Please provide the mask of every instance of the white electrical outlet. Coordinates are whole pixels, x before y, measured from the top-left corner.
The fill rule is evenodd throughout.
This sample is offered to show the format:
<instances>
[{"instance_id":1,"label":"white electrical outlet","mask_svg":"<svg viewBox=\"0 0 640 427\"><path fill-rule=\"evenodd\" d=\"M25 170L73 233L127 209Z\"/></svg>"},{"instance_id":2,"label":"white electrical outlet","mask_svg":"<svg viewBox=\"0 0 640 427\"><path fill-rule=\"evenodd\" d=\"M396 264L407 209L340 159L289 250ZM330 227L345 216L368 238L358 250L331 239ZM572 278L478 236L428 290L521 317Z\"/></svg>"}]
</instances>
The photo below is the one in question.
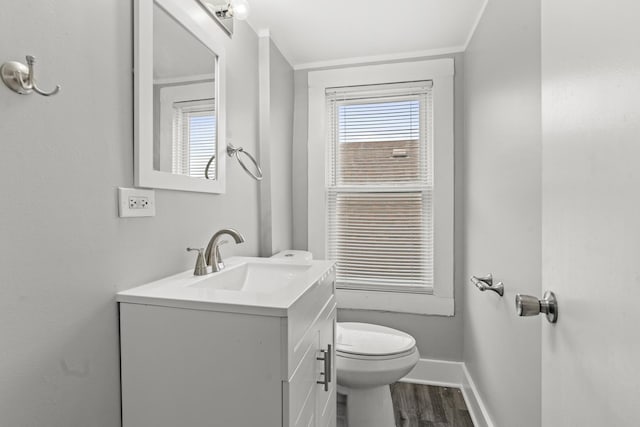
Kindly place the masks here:
<instances>
[{"instance_id":1,"label":"white electrical outlet","mask_svg":"<svg viewBox=\"0 0 640 427\"><path fill-rule=\"evenodd\" d=\"M147 209L149 206L149 199L148 197L140 196L129 196L128 199L128 207L131 209Z\"/></svg>"},{"instance_id":2,"label":"white electrical outlet","mask_svg":"<svg viewBox=\"0 0 640 427\"><path fill-rule=\"evenodd\" d=\"M119 205L119 217L146 217L155 216L155 194L154 190L146 190L134 188L126 188L118 187Z\"/></svg>"}]
</instances>

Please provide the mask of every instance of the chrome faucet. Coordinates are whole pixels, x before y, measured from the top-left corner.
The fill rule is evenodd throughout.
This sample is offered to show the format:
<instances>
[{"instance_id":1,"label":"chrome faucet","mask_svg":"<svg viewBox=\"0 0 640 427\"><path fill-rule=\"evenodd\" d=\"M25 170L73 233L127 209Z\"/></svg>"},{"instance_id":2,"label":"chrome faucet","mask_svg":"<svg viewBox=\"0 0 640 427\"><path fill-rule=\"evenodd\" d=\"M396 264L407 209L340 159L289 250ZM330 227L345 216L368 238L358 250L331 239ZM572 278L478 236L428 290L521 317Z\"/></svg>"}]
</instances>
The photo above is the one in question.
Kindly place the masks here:
<instances>
[{"instance_id":1,"label":"chrome faucet","mask_svg":"<svg viewBox=\"0 0 640 427\"><path fill-rule=\"evenodd\" d=\"M221 229L214 234L210 240L206 249L205 255L206 265L211 266L212 272L218 272L224 269L225 266L219 251L219 246L229 241L225 240L220 241L223 235L228 235L234 238L236 244L244 242L244 237L237 230L228 228L230 229Z\"/></svg>"}]
</instances>

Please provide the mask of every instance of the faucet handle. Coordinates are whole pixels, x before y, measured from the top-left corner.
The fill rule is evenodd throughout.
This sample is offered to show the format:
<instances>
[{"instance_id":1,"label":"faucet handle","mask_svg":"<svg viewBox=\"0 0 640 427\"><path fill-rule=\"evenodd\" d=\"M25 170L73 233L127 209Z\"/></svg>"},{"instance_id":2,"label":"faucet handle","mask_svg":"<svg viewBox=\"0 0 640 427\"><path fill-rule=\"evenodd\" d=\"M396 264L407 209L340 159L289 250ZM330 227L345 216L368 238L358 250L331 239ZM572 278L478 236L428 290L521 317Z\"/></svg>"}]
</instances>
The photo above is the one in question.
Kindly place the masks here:
<instances>
[{"instance_id":1,"label":"faucet handle","mask_svg":"<svg viewBox=\"0 0 640 427\"><path fill-rule=\"evenodd\" d=\"M197 251L198 253L194 270L194 276L200 276L205 275L209 273L205 260L204 255L204 248L193 248L189 247L186 249L188 252Z\"/></svg>"}]
</instances>

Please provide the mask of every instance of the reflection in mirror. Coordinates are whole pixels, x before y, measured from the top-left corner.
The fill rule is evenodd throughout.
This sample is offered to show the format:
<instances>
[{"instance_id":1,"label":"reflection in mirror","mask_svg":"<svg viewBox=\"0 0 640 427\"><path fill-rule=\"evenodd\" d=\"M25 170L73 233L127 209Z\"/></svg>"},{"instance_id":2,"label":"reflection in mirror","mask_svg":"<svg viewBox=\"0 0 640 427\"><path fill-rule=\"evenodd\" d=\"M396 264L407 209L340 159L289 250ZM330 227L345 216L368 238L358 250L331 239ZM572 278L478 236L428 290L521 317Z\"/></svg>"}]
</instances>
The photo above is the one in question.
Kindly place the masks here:
<instances>
[{"instance_id":1,"label":"reflection in mirror","mask_svg":"<svg viewBox=\"0 0 640 427\"><path fill-rule=\"evenodd\" d=\"M208 175L209 179L217 179L216 160L208 162L217 151L216 115L215 70L217 57L213 52L164 10L154 3L153 22L153 169L159 171L198 178L205 178L205 170L209 164Z\"/></svg>"}]
</instances>

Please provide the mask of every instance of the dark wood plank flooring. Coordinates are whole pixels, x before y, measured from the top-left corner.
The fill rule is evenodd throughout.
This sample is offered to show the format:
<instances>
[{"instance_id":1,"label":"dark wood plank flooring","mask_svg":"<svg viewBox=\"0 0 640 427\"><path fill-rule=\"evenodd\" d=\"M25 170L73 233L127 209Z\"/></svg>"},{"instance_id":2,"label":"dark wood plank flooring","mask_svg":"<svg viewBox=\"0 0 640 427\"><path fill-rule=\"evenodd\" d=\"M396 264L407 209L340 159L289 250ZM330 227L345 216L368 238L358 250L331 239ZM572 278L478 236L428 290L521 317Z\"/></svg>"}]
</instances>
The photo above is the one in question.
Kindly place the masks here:
<instances>
[{"instance_id":1,"label":"dark wood plank flooring","mask_svg":"<svg viewBox=\"0 0 640 427\"><path fill-rule=\"evenodd\" d=\"M391 391L396 427L474 427L460 389L455 388L432 386L398 382L391 385ZM346 411L346 397L338 394L337 427L348 427L348 415Z\"/></svg>"}]
</instances>

